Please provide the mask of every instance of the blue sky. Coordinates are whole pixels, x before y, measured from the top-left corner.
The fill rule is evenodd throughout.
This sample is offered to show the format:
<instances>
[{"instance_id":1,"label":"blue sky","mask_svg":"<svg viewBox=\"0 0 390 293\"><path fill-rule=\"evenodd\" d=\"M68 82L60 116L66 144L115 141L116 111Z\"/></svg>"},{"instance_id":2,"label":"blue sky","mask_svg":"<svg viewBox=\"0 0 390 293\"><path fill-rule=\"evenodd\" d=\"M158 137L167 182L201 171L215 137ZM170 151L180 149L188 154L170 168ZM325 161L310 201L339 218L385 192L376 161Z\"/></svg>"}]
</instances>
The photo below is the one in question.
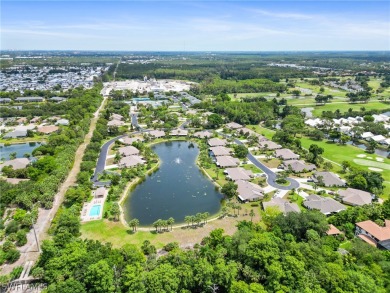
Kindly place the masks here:
<instances>
[{"instance_id":1,"label":"blue sky","mask_svg":"<svg viewBox=\"0 0 390 293\"><path fill-rule=\"evenodd\" d=\"M16 1L2 0L1 5L1 49L34 50L122 50L137 51L141 50L156 51L285 51L310 50L390 50L390 1L174 1Z\"/></svg>"}]
</instances>

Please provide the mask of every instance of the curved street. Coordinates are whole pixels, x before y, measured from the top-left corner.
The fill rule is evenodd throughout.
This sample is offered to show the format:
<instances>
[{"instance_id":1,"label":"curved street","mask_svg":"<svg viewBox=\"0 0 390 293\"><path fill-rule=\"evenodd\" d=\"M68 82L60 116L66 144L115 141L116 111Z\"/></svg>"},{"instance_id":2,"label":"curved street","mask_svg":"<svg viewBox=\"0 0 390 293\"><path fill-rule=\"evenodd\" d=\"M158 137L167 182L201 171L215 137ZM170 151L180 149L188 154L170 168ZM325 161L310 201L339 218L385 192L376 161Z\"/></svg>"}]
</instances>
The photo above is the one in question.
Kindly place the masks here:
<instances>
[{"instance_id":1,"label":"curved street","mask_svg":"<svg viewBox=\"0 0 390 293\"><path fill-rule=\"evenodd\" d=\"M290 183L290 185L286 186L281 185L276 182L277 174L271 170L266 166L260 162L249 152L247 156L248 160L250 160L253 164L264 172L267 176L267 182L270 186L283 190L290 190L295 188L296 190L299 186L299 182L298 182L294 179L290 178L286 178ZM237 139L233 140L238 144L244 145L243 144L243 143Z\"/></svg>"}]
</instances>

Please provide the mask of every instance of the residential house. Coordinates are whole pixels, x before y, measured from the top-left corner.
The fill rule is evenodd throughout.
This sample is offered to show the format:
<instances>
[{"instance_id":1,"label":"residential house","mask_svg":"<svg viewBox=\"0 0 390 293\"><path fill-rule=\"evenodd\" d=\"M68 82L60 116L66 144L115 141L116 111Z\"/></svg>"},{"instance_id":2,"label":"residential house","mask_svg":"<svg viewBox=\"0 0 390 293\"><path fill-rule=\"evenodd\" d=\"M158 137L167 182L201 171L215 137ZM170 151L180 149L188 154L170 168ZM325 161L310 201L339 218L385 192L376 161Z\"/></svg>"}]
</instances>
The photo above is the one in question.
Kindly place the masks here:
<instances>
[{"instance_id":1,"label":"residential house","mask_svg":"<svg viewBox=\"0 0 390 293\"><path fill-rule=\"evenodd\" d=\"M245 202L258 200L264 198L264 190L259 186L253 183L243 180L238 180L237 182L236 180L238 197L241 201Z\"/></svg>"},{"instance_id":2,"label":"residential house","mask_svg":"<svg viewBox=\"0 0 390 293\"><path fill-rule=\"evenodd\" d=\"M303 205L307 208L311 210L317 210L327 216L341 211L346 209L346 207L339 202L329 197L320 197L322 196L312 194L307 197L303 203Z\"/></svg>"},{"instance_id":3,"label":"residential house","mask_svg":"<svg viewBox=\"0 0 390 293\"><path fill-rule=\"evenodd\" d=\"M385 224L383 228L371 220L366 220L368 221L359 222L355 224L356 226L355 235L361 239L369 244L381 249L390 250L390 220L385 220Z\"/></svg>"},{"instance_id":4,"label":"residential house","mask_svg":"<svg viewBox=\"0 0 390 293\"><path fill-rule=\"evenodd\" d=\"M275 152L275 157L284 160L295 160L299 159L299 155L295 154L294 152L289 149L277 149Z\"/></svg>"},{"instance_id":5,"label":"residential house","mask_svg":"<svg viewBox=\"0 0 390 293\"><path fill-rule=\"evenodd\" d=\"M264 140L259 142L259 148L265 150L272 150L281 149L282 147L282 146L272 141L268 140Z\"/></svg>"},{"instance_id":6,"label":"residential house","mask_svg":"<svg viewBox=\"0 0 390 293\"><path fill-rule=\"evenodd\" d=\"M338 235L342 234L342 233L338 228L331 224L329 226L329 230L325 233L329 236Z\"/></svg>"},{"instance_id":7,"label":"residential house","mask_svg":"<svg viewBox=\"0 0 390 293\"><path fill-rule=\"evenodd\" d=\"M208 144L210 147L225 146L227 143L225 139L213 138L212 138L208 140Z\"/></svg>"},{"instance_id":8,"label":"residential house","mask_svg":"<svg viewBox=\"0 0 390 293\"><path fill-rule=\"evenodd\" d=\"M113 113L110 117L110 120L120 120L118 121L124 120L124 117L122 115Z\"/></svg>"},{"instance_id":9,"label":"residential house","mask_svg":"<svg viewBox=\"0 0 390 293\"><path fill-rule=\"evenodd\" d=\"M149 134L151 136L155 138L160 138L165 136L165 132L161 130L152 130L154 131L150 131Z\"/></svg>"},{"instance_id":10,"label":"residential house","mask_svg":"<svg viewBox=\"0 0 390 293\"><path fill-rule=\"evenodd\" d=\"M239 167L235 167L237 168L229 168L225 169L224 173L227 174L227 178L233 181L244 180L250 180L254 176L252 171L251 170L247 170L243 168Z\"/></svg>"},{"instance_id":11,"label":"residential house","mask_svg":"<svg viewBox=\"0 0 390 293\"><path fill-rule=\"evenodd\" d=\"M173 136L187 136L188 134L188 130L182 129L178 128L180 129L175 129L171 130L170 135Z\"/></svg>"},{"instance_id":12,"label":"residential house","mask_svg":"<svg viewBox=\"0 0 390 293\"><path fill-rule=\"evenodd\" d=\"M218 156L227 156L231 154L232 150L223 146L218 146L214 147L211 147L210 150L213 156L217 157Z\"/></svg>"},{"instance_id":13,"label":"residential house","mask_svg":"<svg viewBox=\"0 0 390 293\"><path fill-rule=\"evenodd\" d=\"M222 168L231 167L235 167L239 165L240 164L240 160L231 156L216 156L216 165Z\"/></svg>"},{"instance_id":14,"label":"residential house","mask_svg":"<svg viewBox=\"0 0 390 293\"><path fill-rule=\"evenodd\" d=\"M288 201L278 197L276 197L267 202L263 202L263 209L265 210L270 207L275 207L281 212L285 215L290 212L295 212L300 213L301 211L299 207L296 203L292 203Z\"/></svg>"},{"instance_id":15,"label":"residential house","mask_svg":"<svg viewBox=\"0 0 390 293\"><path fill-rule=\"evenodd\" d=\"M142 165L146 163L146 161L141 157L137 155L131 155L133 156L128 156L124 157L119 161L118 166L121 168L128 168L133 167L138 165Z\"/></svg>"},{"instance_id":16,"label":"residential house","mask_svg":"<svg viewBox=\"0 0 390 293\"><path fill-rule=\"evenodd\" d=\"M1 104L10 103L12 100L9 98L0 98L0 102Z\"/></svg>"},{"instance_id":17,"label":"residential house","mask_svg":"<svg viewBox=\"0 0 390 293\"><path fill-rule=\"evenodd\" d=\"M58 125L68 126L69 124L69 120L67 119L61 119L57 120L55 124Z\"/></svg>"},{"instance_id":18,"label":"residential house","mask_svg":"<svg viewBox=\"0 0 390 293\"><path fill-rule=\"evenodd\" d=\"M131 137L125 136L127 137L120 138L119 141L126 145L131 145L135 142L140 142L144 140L142 137Z\"/></svg>"},{"instance_id":19,"label":"residential house","mask_svg":"<svg viewBox=\"0 0 390 293\"><path fill-rule=\"evenodd\" d=\"M118 149L119 154L123 156L128 156L137 155L141 152L138 149L132 146L125 146L127 147L122 147Z\"/></svg>"},{"instance_id":20,"label":"residential house","mask_svg":"<svg viewBox=\"0 0 390 293\"><path fill-rule=\"evenodd\" d=\"M203 131L199 131L194 133L193 135L194 137L203 138L208 138L212 137L213 133L212 135L212 132L205 130Z\"/></svg>"},{"instance_id":21,"label":"residential house","mask_svg":"<svg viewBox=\"0 0 390 293\"><path fill-rule=\"evenodd\" d=\"M370 139L375 141L379 143L384 143L384 142L386 139L387 138L382 135L374 135L376 136L372 136Z\"/></svg>"},{"instance_id":22,"label":"residential house","mask_svg":"<svg viewBox=\"0 0 390 293\"><path fill-rule=\"evenodd\" d=\"M55 132L59 130L59 127L57 126L51 125L47 125L49 126L42 126L37 128L37 131L41 133L48 134Z\"/></svg>"},{"instance_id":23,"label":"residential house","mask_svg":"<svg viewBox=\"0 0 390 293\"><path fill-rule=\"evenodd\" d=\"M334 187L339 186L337 187L342 187L346 185L346 183L342 180L335 174L331 172L315 172L312 177L312 178L315 183L319 183L319 180L324 186L329 187Z\"/></svg>"},{"instance_id":24,"label":"residential house","mask_svg":"<svg viewBox=\"0 0 390 293\"><path fill-rule=\"evenodd\" d=\"M107 126L112 127L119 127L124 125L124 122L120 120L110 120L107 124Z\"/></svg>"},{"instance_id":25,"label":"residential house","mask_svg":"<svg viewBox=\"0 0 390 293\"><path fill-rule=\"evenodd\" d=\"M226 127L232 130L234 130L242 128L243 126L239 124L234 122L229 122L231 123L226 124Z\"/></svg>"},{"instance_id":26,"label":"residential house","mask_svg":"<svg viewBox=\"0 0 390 293\"><path fill-rule=\"evenodd\" d=\"M8 133L3 136L3 138L15 138L26 137L27 135L27 130L15 130L13 131Z\"/></svg>"},{"instance_id":27,"label":"residential house","mask_svg":"<svg viewBox=\"0 0 390 293\"><path fill-rule=\"evenodd\" d=\"M366 140L374 136L375 135L370 132L364 132L363 134L362 132L361 138L366 139Z\"/></svg>"},{"instance_id":28,"label":"residential house","mask_svg":"<svg viewBox=\"0 0 390 293\"><path fill-rule=\"evenodd\" d=\"M56 103L61 102L62 102L66 100L66 98L62 97L52 97L48 99L53 102L58 102Z\"/></svg>"},{"instance_id":29,"label":"residential house","mask_svg":"<svg viewBox=\"0 0 390 293\"><path fill-rule=\"evenodd\" d=\"M372 195L368 192L356 189L350 188L345 189L347 190L339 190L338 193L343 203L354 206L361 206L366 204L370 204L372 201Z\"/></svg>"},{"instance_id":30,"label":"residential house","mask_svg":"<svg viewBox=\"0 0 390 293\"><path fill-rule=\"evenodd\" d=\"M43 102L44 100L44 98L42 97L17 97L15 100L15 102Z\"/></svg>"},{"instance_id":31,"label":"residential house","mask_svg":"<svg viewBox=\"0 0 390 293\"><path fill-rule=\"evenodd\" d=\"M304 161L300 160L287 160L289 161L285 161L282 163L282 167L286 170L289 170L291 167L292 172L296 173L307 172L311 171L316 169L316 166L313 164L306 164Z\"/></svg>"}]
</instances>

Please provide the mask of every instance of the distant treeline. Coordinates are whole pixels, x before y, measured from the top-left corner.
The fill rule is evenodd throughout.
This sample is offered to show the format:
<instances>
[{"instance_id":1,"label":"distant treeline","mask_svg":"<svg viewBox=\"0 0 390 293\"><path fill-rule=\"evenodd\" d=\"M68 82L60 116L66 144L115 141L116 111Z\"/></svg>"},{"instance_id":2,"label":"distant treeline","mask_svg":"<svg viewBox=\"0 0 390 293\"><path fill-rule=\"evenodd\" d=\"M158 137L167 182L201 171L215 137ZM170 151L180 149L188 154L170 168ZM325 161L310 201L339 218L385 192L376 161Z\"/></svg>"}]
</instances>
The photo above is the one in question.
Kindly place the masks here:
<instances>
[{"instance_id":1,"label":"distant treeline","mask_svg":"<svg viewBox=\"0 0 390 293\"><path fill-rule=\"evenodd\" d=\"M212 79L214 80L202 82L198 88L199 92L203 93L216 95L220 93L245 93L268 92L282 92L286 90L286 85L282 84L266 79L260 79L238 80L232 80Z\"/></svg>"}]
</instances>

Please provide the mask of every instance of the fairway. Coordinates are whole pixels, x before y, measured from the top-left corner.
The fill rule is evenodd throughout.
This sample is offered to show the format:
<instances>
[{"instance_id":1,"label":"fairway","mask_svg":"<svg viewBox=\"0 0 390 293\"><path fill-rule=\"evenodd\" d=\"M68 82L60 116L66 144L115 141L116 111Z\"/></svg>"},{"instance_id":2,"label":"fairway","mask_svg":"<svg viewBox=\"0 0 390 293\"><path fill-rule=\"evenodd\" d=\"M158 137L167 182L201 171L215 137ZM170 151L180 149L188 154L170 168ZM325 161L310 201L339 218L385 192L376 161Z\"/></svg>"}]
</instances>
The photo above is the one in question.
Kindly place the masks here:
<instances>
[{"instance_id":1,"label":"fairway","mask_svg":"<svg viewBox=\"0 0 390 293\"><path fill-rule=\"evenodd\" d=\"M319 106L315 106L315 110L312 111L313 115L317 117L321 117L323 111L331 111L333 112L339 109L341 113L348 112L349 109L352 109L354 111L360 111L363 107L367 110L379 110L390 109L390 104L388 104L378 101L373 101L367 103L361 104L339 103L330 103L325 105Z\"/></svg>"}]
</instances>

